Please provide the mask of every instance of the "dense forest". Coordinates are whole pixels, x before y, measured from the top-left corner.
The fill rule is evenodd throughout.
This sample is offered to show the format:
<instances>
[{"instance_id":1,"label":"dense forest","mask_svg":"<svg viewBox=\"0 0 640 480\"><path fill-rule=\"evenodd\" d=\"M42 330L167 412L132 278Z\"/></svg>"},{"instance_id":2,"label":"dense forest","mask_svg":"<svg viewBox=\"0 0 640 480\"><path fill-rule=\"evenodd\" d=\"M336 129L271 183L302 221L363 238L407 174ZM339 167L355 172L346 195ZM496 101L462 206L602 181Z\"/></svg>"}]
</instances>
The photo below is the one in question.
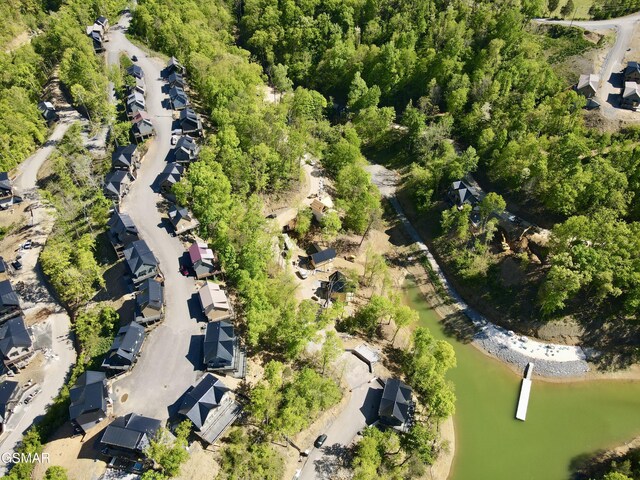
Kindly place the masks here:
<instances>
[{"instance_id":1,"label":"dense forest","mask_svg":"<svg viewBox=\"0 0 640 480\"><path fill-rule=\"evenodd\" d=\"M13 32L14 36L31 29L39 32L32 41L9 51L0 51L0 103L2 107L0 115L0 170L10 170L31 154L47 137L46 126L37 108L42 93L43 87L55 70L64 87L70 95L75 106L88 113L96 124L112 115L107 99L107 80L104 63L94 53L91 40L84 33L85 26L93 23L99 12L115 15L125 2L112 0L106 2L92 1L88 2L72 1L61 4L53 2L46 5L24 0L3 4L1 8L9 7L10 13L0 9L4 24L12 28L3 29L3 33ZM43 7L51 10L49 15L44 14ZM16 21L6 21L12 18Z\"/></svg>"},{"instance_id":2,"label":"dense forest","mask_svg":"<svg viewBox=\"0 0 640 480\"><path fill-rule=\"evenodd\" d=\"M550 248L549 262L537 294L538 311L547 316L565 312L572 299L588 297L591 306L615 299L622 317L637 318L640 292L640 263L633 245L637 238L640 201L640 153L637 129L630 128L614 135L585 127L582 109L584 102L555 71L545 53L550 37L575 37L575 30L557 26L543 35L529 28L529 18L542 14L548 6L541 1L419 2L356 1L338 2L285 2L274 0L249 0L241 5L240 40L272 76L284 65L293 84L315 89L332 99L342 121L349 119L358 127L358 116L365 115L367 125L376 122L378 138L367 137L362 128L363 141L384 150L384 133L395 116L384 108L391 107L404 135L395 146L409 166L405 182L419 208L426 212L439 201L450 182L476 170L497 190L536 211L559 220ZM462 267L481 263L466 238L455 247L469 259ZM352 99L364 88L364 109ZM487 268L475 272L484 277Z\"/></svg>"}]
</instances>

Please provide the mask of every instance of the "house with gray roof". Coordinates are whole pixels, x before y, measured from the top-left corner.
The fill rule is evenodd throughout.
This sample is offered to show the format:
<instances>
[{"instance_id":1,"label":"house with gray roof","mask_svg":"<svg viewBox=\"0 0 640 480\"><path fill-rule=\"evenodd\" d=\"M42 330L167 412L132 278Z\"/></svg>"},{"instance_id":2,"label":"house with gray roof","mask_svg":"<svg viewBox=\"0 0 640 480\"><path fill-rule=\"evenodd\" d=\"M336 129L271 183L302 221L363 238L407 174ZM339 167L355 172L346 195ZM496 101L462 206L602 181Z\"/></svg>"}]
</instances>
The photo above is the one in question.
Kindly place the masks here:
<instances>
[{"instance_id":1,"label":"house with gray roof","mask_svg":"<svg viewBox=\"0 0 640 480\"><path fill-rule=\"evenodd\" d=\"M132 179L127 171L119 170L111 170L105 177L103 188L103 192L106 198L112 199L115 203L119 203L124 197L128 193Z\"/></svg>"},{"instance_id":2,"label":"house with gray roof","mask_svg":"<svg viewBox=\"0 0 640 480\"><path fill-rule=\"evenodd\" d=\"M2 433L8 420L12 414L19 401L22 390L19 387L19 383L14 381L4 381L0 383L0 433Z\"/></svg>"},{"instance_id":3,"label":"house with gray roof","mask_svg":"<svg viewBox=\"0 0 640 480\"><path fill-rule=\"evenodd\" d=\"M246 355L243 349L240 348L239 340L235 334L233 324L223 320L208 323L205 332L203 352L203 357L205 368L208 371L220 374L231 374L235 377L243 379L246 374Z\"/></svg>"},{"instance_id":4,"label":"house with gray roof","mask_svg":"<svg viewBox=\"0 0 640 480\"><path fill-rule=\"evenodd\" d=\"M172 87L176 86L182 88L184 88L185 84L184 78L182 74L176 72L172 72L168 77L167 80L170 87Z\"/></svg>"},{"instance_id":5,"label":"house with gray roof","mask_svg":"<svg viewBox=\"0 0 640 480\"><path fill-rule=\"evenodd\" d=\"M162 283L149 277L140 284L139 291L136 297L136 322L143 325L147 325L162 319L164 312L164 296Z\"/></svg>"},{"instance_id":6,"label":"house with gray roof","mask_svg":"<svg viewBox=\"0 0 640 480\"><path fill-rule=\"evenodd\" d=\"M629 61L626 66L623 73L624 77L624 82L631 82L640 83L640 63L635 61Z\"/></svg>"},{"instance_id":7,"label":"house with gray roof","mask_svg":"<svg viewBox=\"0 0 640 480\"><path fill-rule=\"evenodd\" d=\"M461 180L453 181L447 193L447 197L452 204L460 209L462 208L464 204L469 204L473 207L480 202L478 194L471 189L471 187Z\"/></svg>"},{"instance_id":8,"label":"house with gray roof","mask_svg":"<svg viewBox=\"0 0 640 480\"><path fill-rule=\"evenodd\" d=\"M187 164L197 160L200 151L199 147L193 138L189 136L181 136L178 140L173 150L173 160L178 163Z\"/></svg>"},{"instance_id":9,"label":"house with gray roof","mask_svg":"<svg viewBox=\"0 0 640 480\"><path fill-rule=\"evenodd\" d=\"M329 280L324 285L328 301L330 300L336 302L350 303L354 297L356 288L355 283L350 280L343 272L336 270L329 276Z\"/></svg>"},{"instance_id":10,"label":"house with gray roof","mask_svg":"<svg viewBox=\"0 0 640 480\"><path fill-rule=\"evenodd\" d=\"M19 316L10 319L0 326L0 352L4 364L7 369L18 370L27 364L32 357L34 350L30 334L25 325L23 317Z\"/></svg>"},{"instance_id":11,"label":"house with gray roof","mask_svg":"<svg viewBox=\"0 0 640 480\"><path fill-rule=\"evenodd\" d=\"M100 441L100 445L103 453L108 456L133 460L145 459L145 450L150 444L151 440L155 439L159 433L162 424L160 420L143 416L133 413L116 418L105 430Z\"/></svg>"},{"instance_id":12,"label":"house with gray roof","mask_svg":"<svg viewBox=\"0 0 640 480\"><path fill-rule=\"evenodd\" d=\"M329 248L327 249L320 250L310 255L309 258L311 266L315 269L327 265L331 264L336 257L337 254L335 248Z\"/></svg>"},{"instance_id":13,"label":"house with gray roof","mask_svg":"<svg viewBox=\"0 0 640 480\"><path fill-rule=\"evenodd\" d=\"M20 301L18 296L9 280L0 281L0 322L12 317L18 316L22 313Z\"/></svg>"},{"instance_id":14,"label":"house with gray roof","mask_svg":"<svg viewBox=\"0 0 640 480\"><path fill-rule=\"evenodd\" d=\"M196 434L206 442L212 444L216 441L241 413L242 409L240 405L234 401L232 392L222 381L213 375L207 373L196 386L189 389L184 396L178 413L192 422Z\"/></svg>"},{"instance_id":15,"label":"house with gray roof","mask_svg":"<svg viewBox=\"0 0 640 480\"><path fill-rule=\"evenodd\" d=\"M116 209L107 224L109 228L108 235L110 241L119 258L124 257L124 248L132 242L139 239L137 228L129 215Z\"/></svg>"},{"instance_id":16,"label":"house with gray roof","mask_svg":"<svg viewBox=\"0 0 640 480\"><path fill-rule=\"evenodd\" d=\"M158 177L158 184L160 188L163 193L171 193L172 186L179 182L184 172L184 166L174 162L172 162L167 164L167 165Z\"/></svg>"},{"instance_id":17,"label":"house with gray roof","mask_svg":"<svg viewBox=\"0 0 640 480\"><path fill-rule=\"evenodd\" d=\"M103 36L102 32L97 29L94 23L94 26L88 28L87 35L91 38L94 50L96 53L100 53L105 50L103 42Z\"/></svg>"},{"instance_id":18,"label":"house with gray roof","mask_svg":"<svg viewBox=\"0 0 640 480\"><path fill-rule=\"evenodd\" d=\"M221 287L219 284L207 281L198 291L198 295L203 312L209 321L226 320L232 318L232 311L230 303L225 291Z\"/></svg>"},{"instance_id":19,"label":"house with gray roof","mask_svg":"<svg viewBox=\"0 0 640 480\"><path fill-rule=\"evenodd\" d=\"M85 433L100 422L107 417L107 401L109 397L107 385L106 374L102 372L87 370L80 375L69 392L70 399L69 412L71 422L75 429L80 433Z\"/></svg>"},{"instance_id":20,"label":"house with gray roof","mask_svg":"<svg viewBox=\"0 0 640 480\"><path fill-rule=\"evenodd\" d=\"M186 108L180 111L179 124L183 134L188 134L194 136L202 136L203 132L203 128L202 123L199 117L192 108Z\"/></svg>"},{"instance_id":21,"label":"house with gray roof","mask_svg":"<svg viewBox=\"0 0 640 480\"><path fill-rule=\"evenodd\" d=\"M135 240L128 245L124 250L125 261L131 276L133 283L137 284L148 278L154 278L158 273L158 262L148 245L144 240Z\"/></svg>"},{"instance_id":22,"label":"house with gray roof","mask_svg":"<svg viewBox=\"0 0 640 480\"><path fill-rule=\"evenodd\" d=\"M11 180L9 176L8 172L0 172L0 198L7 198L13 196L13 189Z\"/></svg>"},{"instance_id":23,"label":"house with gray roof","mask_svg":"<svg viewBox=\"0 0 640 480\"><path fill-rule=\"evenodd\" d=\"M397 378L391 378L386 381L383 391L378 413L380 422L388 426L402 430L407 429L411 420L414 407L412 399L412 391L410 387Z\"/></svg>"},{"instance_id":24,"label":"house with gray roof","mask_svg":"<svg viewBox=\"0 0 640 480\"><path fill-rule=\"evenodd\" d=\"M144 78L133 77L134 81L135 82L130 85L127 86L129 93L133 93L136 92L140 94L145 95L146 93L146 83L144 79Z\"/></svg>"},{"instance_id":25,"label":"house with gray roof","mask_svg":"<svg viewBox=\"0 0 640 480\"><path fill-rule=\"evenodd\" d=\"M640 106L640 85L633 81L629 81L625 83L621 99L621 107L626 109L635 110Z\"/></svg>"},{"instance_id":26,"label":"house with gray roof","mask_svg":"<svg viewBox=\"0 0 640 480\"><path fill-rule=\"evenodd\" d=\"M107 370L124 371L129 370L135 363L142 347L144 341L145 335L144 327L134 321L120 328L101 366Z\"/></svg>"},{"instance_id":27,"label":"house with gray roof","mask_svg":"<svg viewBox=\"0 0 640 480\"><path fill-rule=\"evenodd\" d=\"M186 108L190 103L187 95L183 88L178 86L172 86L169 92L169 96L171 105L174 110L182 110Z\"/></svg>"},{"instance_id":28,"label":"house with gray roof","mask_svg":"<svg viewBox=\"0 0 640 480\"><path fill-rule=\"evenodd\" d=\"M115 170L123 170L129 172L133 177L140 164L140 155L137 148L137 145L129 144L130 145L120 146L115 148L112 154L112 168Z\"/></svg>"},{"instance_id":29,"label":"house with gray roof","mask_svg":"<svg viewBox=\"0 0 640 480\"><path fill-rule=\"evenodd\" d=\"M133 64L126 69L126 73L131 76L136 78L143 79L144 77L144 72L142 68L138 65L137 64Z\"/></svg>"},{"instance_id":30,"label":"house with gray roof","mask_svg":"<svg viewBox=\"0 0 640 480\"><path fill-rule=\"evenodd\" d=\"M109 22L107 18L103 16L99 16L95 21L95 24L97 24L101 26L105 32L109 30Z\"/></svg>"},{"instance_id":31,"label":"house with gray roof","mask_svg":"<svg viewBox=\"0 0 640 480\"><path fill-rule=\"evenodd\" d=\"M132 129L134 136L138 139L144 139L152 136L156 133L151 119L145 110L141 110L136 112L132 119Z\"/></svg>"},{"instance_id":32,"label":"house with gray roof","mask_svg":"<svg viewBox=\"0 0 640 480\"><path fill-rule=\"evenodd\" d=\"M45 120L50 127L54 122L59 121L59 116L54 106L51 102L47 101L42 101L38 103L38 109Z\"/></svg>"},{"instance_id":33,"label":"house with gray roof","mask_svg":"<svg viewBox=\"0 0 640 480\"><path fill-rule=\"evenodd\" d=\"M179 235L195 229L199 226L199 222L187 208L174 205L168 211L169 220L173 226L176 234Z\"/></svg>"},{"instance_id":34,"label":"house with gray roof","mask_svg":"<svg viewBox=\"0 0 640 480\"><path fill-rule=\"evenodd\" d=\"M169 74L173 73L177 73L184 74L185 69L183 65L179 63L177 59L173 56L172 56L168 62L167 66L166 67L166 72Z\"/></svg>"},{"instance_id":35,"label":"house with gray roof","mask_svg":"<svg viewBox=\"0 0 640 480\"><path fill-rule=\"evenodd\" d=\"M139 92L135 91L127 96L126 101L126 107L127 115L131 118L135 116L138 112L146 110L146 102L143 94Z\"/></svg>"},{"instance_id":36,"label":"house with gray roof","mask_svg":"<svg viewBox=\"0 0 640 480\"><path fill-rule=\"evenodd\" d=\"M600 80L600 76L596 74L584 74L579 77L578 82L576 86L576 91L580 94L589 99L595 96L597 92L598 87Z\"/></svg>"}]
</instances>

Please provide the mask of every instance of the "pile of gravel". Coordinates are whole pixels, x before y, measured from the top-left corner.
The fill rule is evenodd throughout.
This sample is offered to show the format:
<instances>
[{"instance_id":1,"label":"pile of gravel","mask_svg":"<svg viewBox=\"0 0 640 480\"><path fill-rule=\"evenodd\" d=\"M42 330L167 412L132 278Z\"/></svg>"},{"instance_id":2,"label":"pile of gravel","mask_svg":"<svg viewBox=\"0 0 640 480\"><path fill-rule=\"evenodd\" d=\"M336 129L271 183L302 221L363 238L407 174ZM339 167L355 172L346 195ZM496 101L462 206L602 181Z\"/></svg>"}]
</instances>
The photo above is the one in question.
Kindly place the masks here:
<instances>
[{"instance_id":1,"label":"pile of gravel","mask_svg":"<svg viewBox=\"0 0 640 480\"><path fill-rule=\"evenodd\" d=\"M589 370L589 366L587 362L583 360L579 360L563 362L533 358L511 349L503 344L495 342L492 338L484 336L475 336L474 343L482 349L503 361L517 366L523 370L529 362L534 362L534 374L545 377L577 377L585 375Z\"/></svg>"}]
</instances>

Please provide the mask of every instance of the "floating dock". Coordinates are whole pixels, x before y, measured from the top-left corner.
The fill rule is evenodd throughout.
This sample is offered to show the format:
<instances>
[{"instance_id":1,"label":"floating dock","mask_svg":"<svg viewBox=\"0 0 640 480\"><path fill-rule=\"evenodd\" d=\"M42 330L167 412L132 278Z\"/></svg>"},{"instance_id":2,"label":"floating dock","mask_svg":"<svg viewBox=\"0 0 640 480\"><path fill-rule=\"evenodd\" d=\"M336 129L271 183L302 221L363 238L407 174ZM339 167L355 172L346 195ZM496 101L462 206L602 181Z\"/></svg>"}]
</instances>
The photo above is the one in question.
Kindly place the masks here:
<instances>
[{"instance_id":1,"label":"floating dock","mask_svg":"<svg viewBox=\"0 0 640 480\"><path fill-rule=\"evenodd\" d=\"M529 400L531 389L532 380L531 380L534 363L529 363L526 368L526 372L524 377L522 381L521 389L516 413L516 419L523 421L525 421L528 407Z\"/></svg>"}]
</instances>

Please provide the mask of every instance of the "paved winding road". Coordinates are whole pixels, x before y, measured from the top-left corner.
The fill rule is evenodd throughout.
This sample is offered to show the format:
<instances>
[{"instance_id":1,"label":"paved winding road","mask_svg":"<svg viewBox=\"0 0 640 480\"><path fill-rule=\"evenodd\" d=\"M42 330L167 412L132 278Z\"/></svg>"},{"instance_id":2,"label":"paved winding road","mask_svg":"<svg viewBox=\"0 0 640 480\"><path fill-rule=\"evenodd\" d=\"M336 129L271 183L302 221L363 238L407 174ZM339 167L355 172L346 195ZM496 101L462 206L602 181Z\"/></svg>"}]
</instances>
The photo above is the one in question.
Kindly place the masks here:
<instances>
[{"instance_id":1,"label":"paved winding road","mask_svg":"<svg viewBox=\"0 0 640 480\"><path fill-rule=\"evenodd\" d=\"M150 142L137 178L124 201L123 208L133 219L141 235L158 259L165 278L165 320L149 334L144 344L141 356L131 373L113 382L114 414L119 415L133 412L165 420L169 415L168 407L177 401L187 388L197 380L201 356L202 333L201 327L191 315L188 304L197 289L193 278L181 276L178 261L185 249L178 238L170 236L162 225L162 218L156 206L163 198L152 189L152 184L165 165L165 158L171 147L172 112L161 105L165 97L162 90L165 83L161 78L161 72L165 65L160 59L147 56L145 52L130 42L124 34L130 22L130 14L125 14L117 25L111 28L107 45L107 60L109 64L117 64L120 52L138 57L138 65L144 70L146 85L146 104L157 134Z\"/></svg>"},{"instance_id":2,"label":"paved winding road","mask_svg":"<svg viewBox=\"0 0 640 480\"><path fill-rule=\"evenodd\" d=\"M623 114L617 106L618 98L622 85L619 79L615 78L617 73L623 69L623 62L625 54L630 45L634 31L640 19L640 12L626 16L607 20L589 21L576 21L539 19L535 21L541 24L548 24L571 25L591 31L602 32L612 29L616 31L616 39L605 59L600 71L600 82L597 95L602 101L601 110L604 117L617 120Z\"/></svg>"}]
</instances>

